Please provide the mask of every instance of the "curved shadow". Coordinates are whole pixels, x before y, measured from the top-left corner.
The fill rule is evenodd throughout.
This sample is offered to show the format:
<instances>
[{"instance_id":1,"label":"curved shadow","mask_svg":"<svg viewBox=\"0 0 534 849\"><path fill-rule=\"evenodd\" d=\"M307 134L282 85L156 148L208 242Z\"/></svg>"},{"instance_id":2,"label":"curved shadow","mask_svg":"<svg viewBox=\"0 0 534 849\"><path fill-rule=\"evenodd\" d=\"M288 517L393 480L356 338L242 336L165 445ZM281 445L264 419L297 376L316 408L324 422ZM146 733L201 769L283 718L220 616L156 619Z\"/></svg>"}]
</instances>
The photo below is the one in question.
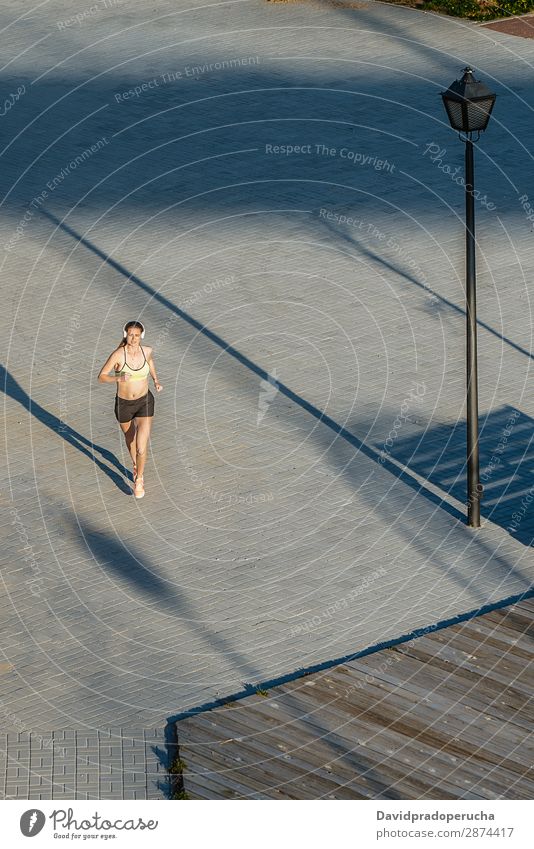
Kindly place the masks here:
<instances>
[{"instance_id":1,"label":"curved shadow","mask_svg":"<svg viewBox=\"0 0 534 849\"><path fill-rule=\"evenodd\" d=\"M128 582L134 590L142 594L143 605L154 607L157 611L174 618L181 617L195 634L213 650L218 652L225 658L231 656L239 667L243 674L254 679L258 678L258 671L240 651L233 648L225 637L219 632L210 632L198 616L192 604L181 589L170 580L164 579L158 574L156 565L130 546L130 550L114 536L91 526L87 521L76 515L75 519L63 519L79 537L80 533L87 548L96 561L103 569ZM252 685L245 685L249 693L256 691Z\"/></svg>"}]
</instances>

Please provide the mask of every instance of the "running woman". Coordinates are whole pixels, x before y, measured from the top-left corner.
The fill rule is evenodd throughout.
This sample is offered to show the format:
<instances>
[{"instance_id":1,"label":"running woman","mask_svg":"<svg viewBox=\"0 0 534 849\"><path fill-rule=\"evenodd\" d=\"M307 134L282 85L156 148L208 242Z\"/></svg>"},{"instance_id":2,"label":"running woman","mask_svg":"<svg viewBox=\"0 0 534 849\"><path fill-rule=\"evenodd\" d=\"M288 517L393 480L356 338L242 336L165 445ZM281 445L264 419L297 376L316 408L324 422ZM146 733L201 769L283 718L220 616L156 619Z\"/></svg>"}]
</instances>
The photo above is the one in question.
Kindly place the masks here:
<instances>
[{"instance_id":1,"label":"running woman","mask_svg":"<svg viewBox=\"0 0 534 849\"><path fill-rule=\"evenodd\" d=\"M98 381L102 383L117 383L117 390L115 401L115 415L125 436L125 441L133 462L134 494L136 498L142 498L145 493L143 477L146 459L146 455L154 413L154 398L148 386L148 375L152 376L156 390L159 394L163 387L158 381L152 354L152 348L140 344L145 335L145 328L140 321L129 321L123 327L123 339L118 348L111 354L98 375ZM112 367L115 373L109 373Z\"/></svg>"}]
</instances>

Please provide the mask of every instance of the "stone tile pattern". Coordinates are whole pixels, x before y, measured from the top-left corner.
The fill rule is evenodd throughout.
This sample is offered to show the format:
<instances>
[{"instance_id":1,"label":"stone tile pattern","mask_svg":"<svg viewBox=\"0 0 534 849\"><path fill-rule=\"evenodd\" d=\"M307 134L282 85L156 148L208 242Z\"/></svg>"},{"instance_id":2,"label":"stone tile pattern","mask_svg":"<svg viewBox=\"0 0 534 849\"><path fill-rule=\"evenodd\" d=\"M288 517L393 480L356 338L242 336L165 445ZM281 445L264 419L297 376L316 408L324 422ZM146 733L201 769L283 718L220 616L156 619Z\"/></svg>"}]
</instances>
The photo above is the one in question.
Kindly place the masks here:
<instances>
[{"instance_id":1,"label":"stone tile pattern","mask_svg":"<svg viewBox=\"0 0 534 849\"><path fill-rule=\"evenodd\" d=\"M104 731L83 731L67 730L44 733L24 732L3 734L0 740L0 791L2 799L86 800L91 799L123 799L156 800L169 798L167 755L162 732L157 730L111 728Z\"/></svg>"}]
</instances>

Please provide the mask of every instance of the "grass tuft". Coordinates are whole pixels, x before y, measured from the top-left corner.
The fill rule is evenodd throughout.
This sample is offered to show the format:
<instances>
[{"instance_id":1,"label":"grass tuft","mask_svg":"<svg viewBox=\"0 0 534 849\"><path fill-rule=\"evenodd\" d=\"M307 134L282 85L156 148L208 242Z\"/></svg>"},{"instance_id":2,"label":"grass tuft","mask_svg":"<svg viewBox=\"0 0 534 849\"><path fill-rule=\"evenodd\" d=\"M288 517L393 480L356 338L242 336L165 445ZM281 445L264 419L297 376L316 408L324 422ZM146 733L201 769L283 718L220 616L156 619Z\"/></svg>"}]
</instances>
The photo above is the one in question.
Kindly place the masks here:
<instances>
[{"instance_id":1,"label":"grass tuft","mask_svg":"<svg viewBox=\"0 0 534 849\"><path fill-rule=\"evenodd\" d=\"M177 790L172 796L172 800L190 800L191 797L189 796L185 790Z\"/></svg>"},{"instance_id":2,"label":"grass tuft","mask_svg":"<svg viewBox=\"0 0 534 849\"><path fill-rule=\"evenodd\" d=\"M186 763L178 757L176 757L171 764L168 771L172 774L183 774L186 767Z\"/></svg>"}]
</instances>

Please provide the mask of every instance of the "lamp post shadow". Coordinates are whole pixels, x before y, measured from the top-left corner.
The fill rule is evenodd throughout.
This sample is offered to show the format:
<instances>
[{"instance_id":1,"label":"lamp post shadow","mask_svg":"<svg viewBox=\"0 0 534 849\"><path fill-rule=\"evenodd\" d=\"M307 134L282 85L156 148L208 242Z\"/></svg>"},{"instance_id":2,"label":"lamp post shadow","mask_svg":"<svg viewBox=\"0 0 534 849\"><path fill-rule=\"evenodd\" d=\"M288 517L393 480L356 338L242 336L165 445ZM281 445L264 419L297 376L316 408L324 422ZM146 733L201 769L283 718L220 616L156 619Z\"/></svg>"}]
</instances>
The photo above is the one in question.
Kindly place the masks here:
<instances>
[{"instance_id":1,"label":"lamp post shadow","mask_svg":"<svg viewBox=\"0 0 534 849\"><path fill-rule=\"evenodd\" d=\"M534 422L529 416L510 406L505 405L488 414L480 423L480 478L483 489L481 508L482 517L500 526L524 545L532 546L534 538L534 479L531 471L534 464ZM420 436L398 438L391 451L394 458L457 500L464 502L466 490L466 442L465 419L453 423L431 426Z\"/></svg>"}]
</instances>

